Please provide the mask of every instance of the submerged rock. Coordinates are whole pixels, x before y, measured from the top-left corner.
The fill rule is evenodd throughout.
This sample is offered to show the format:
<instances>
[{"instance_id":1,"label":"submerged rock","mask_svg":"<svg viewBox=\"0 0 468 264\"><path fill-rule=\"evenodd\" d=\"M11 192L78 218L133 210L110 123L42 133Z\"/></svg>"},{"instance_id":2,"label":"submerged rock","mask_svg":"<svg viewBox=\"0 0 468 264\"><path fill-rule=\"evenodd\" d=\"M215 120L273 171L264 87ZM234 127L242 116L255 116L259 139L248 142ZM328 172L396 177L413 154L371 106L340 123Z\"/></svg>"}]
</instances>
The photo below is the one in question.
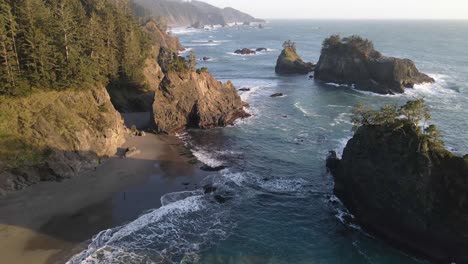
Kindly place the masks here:
<instances>
[{"instance_id":1,"label":"submerged rock","mask_svg":"<svg viewBox=\"0 0 468 264\"><path fill-rule=\"evenodd\" d=\"M215 187L215 186L211 184L206 184L208 185L203 186L203 189L205 194L209 194L213 193L217 191L217 187Z\"/></svg>"},{"instance_id":2,"label":"submerged rock","mask_svg":"<svg viewBox=\"0 0 468 264\"><path fill-rule=\"evenodd\" d=\"M266 48L258 48L257 47L256 52L263 52L269 50Z\"/></svg>"},{"instance_id":3,"label":"submerged rock","mask_svg":"<svg viewBox=\"0 0 468 264\"><path fill-rule=\"evenodd\" d=\"M468 159L454 156L428 134L422 132L420 128L407 120L399 120L394 122L377 125L365 125L359 128L344 150L342 161L333 152L327 161L328 168L333 173L335 181L334 192L365 229L411 252L422 255L441 263L468 263L468 187Z\"/></svg>"},{"instance_id":4,"label":"submerged rock","mask_svg":"<svg viewBox=\"0 0 468 264\"><path fill-rule=\"evenodd\" d=\"M252 89L248 88L240 88L239 91L245 91L243 92L247 91L250 91Z\"/></svg>"},{"instance_id":5,"label":"submerged rock","mask_svg":"<svg viewBox=\"0 0 468 264\"><path fill-rule=\"evenodd\" d=\"M226 169L226 166L219 166L213 167L206 165L204 165L199 169L204 171L213 172L220 171Z\"/></svg>"},{"instance_id":6,"label":"submerged rock","mask_svg":"<svg viewBox=\"0 0 468 264\"><path fill-rule=\"evenodd\" d=\"M307 74L313 71L315 66L311 63L307 63L302 60L297 53L296 47L293 42L287 41L283 46L284 49L278 58L275 69L276 74Z\"/></svg>"},{"instance_id":7,"label":"submerged rock","mask_svg":"<svg viewBox=\"0 0 468 264\"><path fill-rule=\"evenodd\" d=\"M273 93L270 97L274 98L277 97L281 97L285 95L282 93L276 93L274 95Z\"/></svg>"},{"instance_id":8,"label":"submerged rock","mask_svg":"<svg viewBox=\"0 0 468 264\"><path fill-rule=\"evenodd\" d=\"M319 61L315 69L315 78L322 81L335 83L339 84L354 85L356 89L382 94L388 94L403 93L406 88L413 88L415 84L428 83L433 83L434 79L425 74L418 71L413 61L409 60L383 56L380 52L376 51L371 41L355 36L341 39L339 36L332 36L324 41Z\"/></svg>"}]
</instances>

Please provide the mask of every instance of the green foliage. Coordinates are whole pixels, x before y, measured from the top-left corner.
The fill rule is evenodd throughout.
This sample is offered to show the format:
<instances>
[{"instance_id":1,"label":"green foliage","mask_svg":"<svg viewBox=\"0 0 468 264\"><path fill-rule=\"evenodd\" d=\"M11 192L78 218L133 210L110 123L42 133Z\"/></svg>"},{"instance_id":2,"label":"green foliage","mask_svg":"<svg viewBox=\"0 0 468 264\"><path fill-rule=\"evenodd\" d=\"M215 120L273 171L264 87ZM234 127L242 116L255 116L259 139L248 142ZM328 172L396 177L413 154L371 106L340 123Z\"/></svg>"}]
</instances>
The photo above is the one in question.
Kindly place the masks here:
<instances>
[{"instance_id":1,"label":"green foliage","mask_svg":"<svg viewBox=\"0 0 468 264\"><path fill-rule=\"evenodd\" d=\"M380 57L381 55L379 52L375 51L372 41L363 38L357 35L353 35L349 37L342 38L338 35L333 35L323 41L322 46L322 52L326 52L331 51L339 53L346 53L353 52L362 54L366 57Z\"/></svg>"},{"instance_id":2,"label":"green foliage","mask_svg":"<svg viewBox=\"0 0 468 264\"><path fill-rule=\"evenodd\" d=\"M191 71L195 71L196 69L197 64L196 59L196 54L192 51L190 51L190 55L188 57L188 62L189 68Z\"/></svg>"},{"instance_id":3,"label":"green foliage","mask_svg":"<svg viewBox=\"0 0 468 264\"><path fill-rule=\"evenodd\" d=\"M177 56L176 58L172 59L169 63L166 68L167 72L173 72L182 73L190 71L191 68L190 67L188 64L187 60L183 57Z\"/></svg>"},{"instance_id":4,"label":"green foliage","mask_svg":"<svg viewBox=\"0 0 468 264\"><path fill-rule=\"evenodd\" d=\"M149 54L149 39L143 32L133 18L132 7L128 0L90 0L86 1L76 0L0 0L0 81L2 85L0 89L0 95L14 96L27 94L36 89L52 88L56 89L89 87L97 83L126 83L139 84L143 83L143 72L144 62Z\"/></svg>"},{"instance_id":5,"label":"green foliage","mask_svg":"<svg viewBox=\"0 0 468 264\"><path fill-rule=\"evenodd\" d=\"M196 74L207 73L208 72L208 68L204 67L203 67L199 69L198 68L196 72L198 73Z\"/></svg>"},{"instance_id":6,"label":"green foliage","mask_svg":"<svg viewBox=\"0 0 468 264\"><path fill-rule=\"evenodd\" d=\"M288 40L284 42L282 46L284 50L285 49L289 49L295 51L296 51L296 43L290 40Z\"/></svg>"},{"instance_id":7,"label":"green foliage","mask_svg":"<svg viewBox=\"0 0 468 264\"><path fill-rule=\"evenodd\" d=\"M360 126L381 125L393 126L404 121L411 123L421 134L421 136L426 138L432 146L439 147L443 147L443 143L440 139L440 133L435 125L422 126L426 128L422 131L418 127L423 122L425 123L431 119L430 110L425 104L423 99L410 100L404 105L398 108L394 105L387 104L380 108L380 110L374 110L361 104L356 106L355 107L352 112L351 122L353 123L353 130L356 131Z\"/></svg>"}]
</instances>

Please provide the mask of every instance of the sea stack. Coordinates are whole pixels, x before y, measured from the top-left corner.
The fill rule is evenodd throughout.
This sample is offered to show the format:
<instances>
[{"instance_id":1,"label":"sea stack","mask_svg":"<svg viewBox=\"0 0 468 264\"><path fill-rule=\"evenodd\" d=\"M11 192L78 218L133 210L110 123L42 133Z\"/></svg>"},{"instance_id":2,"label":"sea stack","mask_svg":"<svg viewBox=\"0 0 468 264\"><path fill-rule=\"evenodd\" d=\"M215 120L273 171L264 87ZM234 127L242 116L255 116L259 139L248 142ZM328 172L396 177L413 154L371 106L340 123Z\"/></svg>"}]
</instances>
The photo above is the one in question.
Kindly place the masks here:
<instances>
[{"instance_id":1,"label":"sea stack","mask_svg":"<svg viewBox=\"0 0 468 264\"><path fill-rule=\"evenodd\" d=\"M314 64L304 62L297 53L297 51L295 43L289 40L283 44L283 50L278 58L277 63L274 71L278 74L307 74L314 71Z\"/></svg>"},{"instance_id":2,"label":"sea stack","mask_svg":"<svg viewBox=\"0 0 468 264\"><path fill-rule=\"evenodd\" d=\"M375 50L372 42L357 36L342 38L338 35L334 35L324 40L320 58L315 70L315 78L322 81L350 85L355 85L356 89L382 94L393 94L404 93L405 88L413 88L415 84L429 83L433 83L434 79L419 71L412 60L384 56L379 52Z\"/></svg>"},{"instance_id":3,"label":"sea stack","mask_svg":"<svg viewBox=\"0 0 468 264\"><path fill-rule=\"evenodd\" d=\"M353 120L359 120L360 126L344 150L341 161L332 153L327 161L328 166L335 179L334 192L355 217L364 229L412 253L426 257L438 263L468 263L468 185L468 156L458 157L446 150L439 138L439 133L433 124L423 131L417 123L424 120L416 113L427 114L422 100L411 101L399 109L387 106L378 111L359 110L359 117Z\"/></svg>"}]
</instances>

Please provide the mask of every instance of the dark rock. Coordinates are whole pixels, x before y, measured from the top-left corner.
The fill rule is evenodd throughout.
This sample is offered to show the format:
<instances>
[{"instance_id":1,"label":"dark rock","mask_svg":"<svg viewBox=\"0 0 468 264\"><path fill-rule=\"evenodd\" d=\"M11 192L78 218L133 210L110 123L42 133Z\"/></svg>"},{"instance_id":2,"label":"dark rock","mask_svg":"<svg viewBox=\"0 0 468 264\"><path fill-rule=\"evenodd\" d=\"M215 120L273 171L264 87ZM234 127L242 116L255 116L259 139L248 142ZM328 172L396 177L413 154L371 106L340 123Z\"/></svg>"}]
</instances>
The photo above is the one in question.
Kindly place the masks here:
<instances>
[{"instance_id":1,"label":"dark rock","mask_svg":"<svg viewBox=\"0 0 468 264\"><path fill-rule=\"evenodd\" d=\"M183 186L187 186L191 184L188 182L183 182L182 184Z\"/></svg>"},{"instance_id":2,"label":"dark rock","mask_svg":"<svg viewBox=\"0 0 468 264\"><path fill-rule=\"evenodd\" d=\"M334 151L330 151L328 157L327 155L326 163L327 171L331 173L331 174L335 174L338 168L340 161L341 160L337 157L337 153Z\"/></svg>"},{"instance_id":3,"label":"dark rock","mask_svg":"<svg viewBox=\"0 0 468 264\"><path fill-rule=\"evenodd\" d=\"M211 184L206 184L208 185L203 186L204 193L207 194L213 193L216 192L217 188L218 187L216 187Z\"/></svg>"},{"instance_id":4,"label":"dark rock","mask_svg":"<svg viewBox=\"0 0 468 264\"><path fill-rule=\"evenodd\" d=\"M285 95L282 93L276 93L274 95L273 93L270 97L274 98L277 97L281 97Z\"/></svg>"},{"instance_id":5,"label":"dark rock","mask_svg":"<svg viewBox=\"0 0 468 264\"><path fill-rule=\"evenodd\" d=\"M248 88L240 88L239 91L249 91L252 89Z\"/></svg>"},{"instance_id":6,"label":"dark rock","mask_svg":"<svg viewBox=\"0 0 468 264\"><path fill-rule=\"evenodd\" d=\"M278 74L307 74L314 71L315 65L312 63L307 63L302 60L297 53L295 45L291 43L291 44L285 47L279 57L276 64L275 71Z\"/></svg>"},{"instance_id":7,"label":"dark rock","mask_svg":"<svg viewBox=\"0 0 468 264\"><path fill-rule=\"evenodd\" d=\"M338 36L333 36L324 41L320 59L315 69L315 79L327 82L331 82L340 84L353 85L358 89L383 94L403 93L406 88L413 88L415 84L428 83L434 82L434 79L418 71L413 61L406 59L401 59L390 57L386 57L374 49L372 42L356 36L342 39Z\"/></svg>"},{"instance_id":8,"label":"dark rock","mask_svg":"<svg viewBox=\"0 0 468 264\"><path fill-rule=\"evenodd\" d=\"M239 49L234 52L235 54L244 55L252 55L257 53L255 52L257 51L246 48L242 48L244 49Z\"/></svg>"},{"instance_id":9,"label":"dark rock","mask_svg":"<svg viewBox=\"0 0 468 264\"><path fill-rule=\"evenodd\" d=\"M137 155L141 153L142 152L135 147L130 147L126 149L124 156L125 158L129 158Z\"/></svg>"},{"instance_id":10,"label":"dark rock","mask_svg":"<svg viewBox=\"0 0 468 264\"><path fill-rule=\"evenodd\" d=\"M226 169L226 166L222 166L212 167L207 165L203 165L200 169L204 171L213 172L220 171Z\"/></svg>"},{"instance_id":11,"label":"dark rock","mask_svg":"<svg viewBox=\"0 0 468 264\"><path fill-rule=\"evenodd\" d=\"M204 61L208 61L211 59L208 57L203 57L202 60Z\"/></svg>"},{"instance_id":12,"label":"dark rock","mask_svg":"<svg viewBox=\"0 0 468 264\"><path fill-rule=\"evenodd\" d=\"M257 47L256 52L263 52L269 50L266 48L258 48Z\"/></svg>"},{"instance_id":13,"label":"dark rock","mask_svg":"<svg viewBox=\"0 0 468 264\"><path fill-rule=\"evenodd\" d=\"M232 199L232 197L226 197L219 195L215 195L214 198L218 203L223 204Z\"/></svg>"},{"instance_id":14,"label":"dark rock","mask_svg":"<svg viewBox=\"0 0 468 264\"><path fill-rule=\"evenodd\" d=\"M343 158L339 163L333 152L327 161L327 165L333 173L335 181L334 192L354 216L362 227L368 231L387 240L405 250L428 258L438 263L468 263L468 191L468 158L456 157L422 133L420 128L406 120L401 120L393 123L380 125L368 125L360 127L344 149Z\"/></svg>"}]
</instances>

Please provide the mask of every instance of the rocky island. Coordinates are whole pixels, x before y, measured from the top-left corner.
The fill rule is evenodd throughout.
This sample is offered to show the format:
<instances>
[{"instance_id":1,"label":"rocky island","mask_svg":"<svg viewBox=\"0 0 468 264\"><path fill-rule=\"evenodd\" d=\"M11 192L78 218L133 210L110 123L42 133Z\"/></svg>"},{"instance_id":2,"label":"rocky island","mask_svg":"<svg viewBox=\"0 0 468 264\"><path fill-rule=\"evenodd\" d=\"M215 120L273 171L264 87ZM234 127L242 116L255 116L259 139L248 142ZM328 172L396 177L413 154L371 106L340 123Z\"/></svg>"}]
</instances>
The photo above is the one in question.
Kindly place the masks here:
<instances>
[{"instance_id":1,"label":"rocky island","mask_svg":"<svg viewBox=\"0 0 468 264\"><path fill-rule=\"evenodd\" d=\"M295 43L289 40L283 44L283 50L280 55L278 59L276 64L275 71L278 74L307 74L314 71L315 65L312 63L307 63L303 61L297 53L297 51Z\"/></svg>"},{"instance_id":2,"label":"rocky island","mask_svg":"<svg viewBox=\"0 0 468 264\"><path fill-rule=\"evenodd\" d=\"M335 179L334 192L355 217L360 225L369 231L408 251L441 263L466 263L468 259L466 248L468 248L468 156L458 157L446 150L439 137L439 133L433 124L423 130L418 124L427 121L430 117L422 99L409 102L400 108L389 105L384 106L379 112L360 106L354 110L353 122L356 126L356 132L344 150L342 160L338 159L334 153L329 157L327 164Z\"/></svg>"},{"instance_id":3,"label":"rocky island","mask_svg":"<svg viewBox=\"0 0 468 264\"><path fill-rule=\"evenodd\" d=\"M415 84L429 83L433 83L434 79L425 74L418 71L413 61L406 59L402 59L384 56L379 52L375 50L372 42L357 36L342 38L338 35L334 35L324 40L320 58L315 69L315 79L327 82L331 82L339 84L354 85L356 89L382 94L391 94L404 93L405 88L413 88Z\"/></svg>"}]
</instances>

